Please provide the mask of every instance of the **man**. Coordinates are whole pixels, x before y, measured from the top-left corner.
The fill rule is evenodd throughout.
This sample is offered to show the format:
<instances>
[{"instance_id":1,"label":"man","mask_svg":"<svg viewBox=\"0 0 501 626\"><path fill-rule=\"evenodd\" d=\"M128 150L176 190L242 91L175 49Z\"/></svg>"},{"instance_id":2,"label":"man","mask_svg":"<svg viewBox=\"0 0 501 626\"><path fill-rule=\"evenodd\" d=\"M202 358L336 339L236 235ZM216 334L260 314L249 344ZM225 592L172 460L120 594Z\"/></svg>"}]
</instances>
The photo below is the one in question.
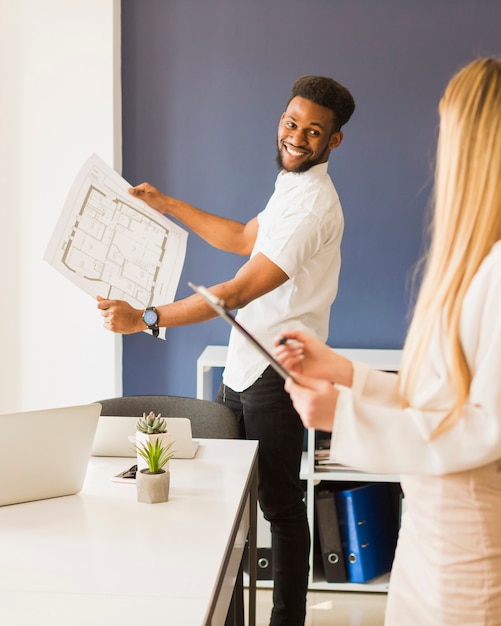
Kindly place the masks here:
<instances>
[{"instance_id":1,"label":"man","mask_svg":"<svg viewBox=\"0 0 501 626\"><path fill-rule=\"evenodd\" d=\"M272 350L274 337L286 328L301 328L323 341L327 339L330 307L337 293L343 216L337 193L327 172L327 162L331 151L339 146L343 138L342 127L350 119L355 107L352 96L347 89L332 79L319 76L303 76L295 81L286 110L281 116L278 129L277 162L280 170L273 193L265 209L246 224L206 213L191 205L163 194L146 182L130 190L133 195L146 201L152 208L175 218L216 248L250 257L232 278L209 289L231 309L239 309L238 319L266 346ZM299 473L305 430L283 386L283 381L260 354L237 333L231 331L228 355L218 399L232 408L239 420L242 437L259 440L259 501L265 517L271 523L274 590L270 626L303 626L305 617L309 562L310 537ZM133 308L125 302L98 298L106 329L120 333L131 333L158 326L171 327L206 321L216 316L211 307L195 293L188 298L144 312Z\"/></svg>"}]
</instances>

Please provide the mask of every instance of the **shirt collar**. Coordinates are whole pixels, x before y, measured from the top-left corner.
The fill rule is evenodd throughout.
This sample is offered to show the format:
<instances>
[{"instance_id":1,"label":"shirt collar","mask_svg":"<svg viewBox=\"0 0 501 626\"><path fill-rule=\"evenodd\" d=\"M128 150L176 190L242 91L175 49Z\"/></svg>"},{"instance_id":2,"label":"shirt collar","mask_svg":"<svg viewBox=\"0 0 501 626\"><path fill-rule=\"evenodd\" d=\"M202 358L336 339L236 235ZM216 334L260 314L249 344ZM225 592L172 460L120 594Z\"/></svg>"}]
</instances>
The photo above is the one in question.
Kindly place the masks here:
<instances>
[{"instance_id":1,"label":"shirt collar","mask_svg":"<svg viewBox=\"0 0 501 626\"><path fill-rule=\"evenodd\" d=\"M327 174L328 166L328 161L316 165L304 172L294 172L282 171L278 174L275 187L282 186L289 188L301 183Z\"/></svg>"}]
</instances>

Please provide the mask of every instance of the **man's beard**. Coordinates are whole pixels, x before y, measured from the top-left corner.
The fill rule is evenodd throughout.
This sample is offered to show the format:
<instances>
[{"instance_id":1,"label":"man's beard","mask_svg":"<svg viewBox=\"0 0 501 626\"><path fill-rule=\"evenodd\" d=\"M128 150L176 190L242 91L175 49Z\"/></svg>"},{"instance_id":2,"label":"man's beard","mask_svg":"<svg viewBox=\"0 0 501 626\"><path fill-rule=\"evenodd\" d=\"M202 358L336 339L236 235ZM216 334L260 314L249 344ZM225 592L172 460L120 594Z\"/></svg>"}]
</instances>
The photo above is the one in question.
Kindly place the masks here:
<instances>
[{"instance_id":1,"label":"man's beard","mask_svg":"<svg viewBox=\"0 0 501 626\"><path fill-rule=\"evenodd\" d=\"M283 162L280 148L277 148L277 153L275 161L277 166L280 171L284 170L288 172L299 173L305 172L314 166L319 164L319 163L323 162L325 151L316 159L311 160L307 160L300 165L297 169L289 169L284 166Z\"/></svg>"}]
</instances>

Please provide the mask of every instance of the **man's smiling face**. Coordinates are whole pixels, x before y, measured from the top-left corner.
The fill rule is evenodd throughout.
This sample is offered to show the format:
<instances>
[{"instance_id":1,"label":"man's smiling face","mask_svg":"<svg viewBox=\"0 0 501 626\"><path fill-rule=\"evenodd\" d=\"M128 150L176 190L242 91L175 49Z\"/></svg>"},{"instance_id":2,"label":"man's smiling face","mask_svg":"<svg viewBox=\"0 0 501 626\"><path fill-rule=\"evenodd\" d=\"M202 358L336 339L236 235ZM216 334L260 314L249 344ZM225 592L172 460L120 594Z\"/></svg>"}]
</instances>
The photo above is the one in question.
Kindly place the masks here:
<instances>
[{"instance_id":1,"label":"man's smiling face","mask_svg":"<svg viewBox=\"0 0 501 626\"><path fill-rule=\"evenodd\" d=\"M286 111L282 114L278 129L278 146L277 163L280 169L292 172L305 172L313 166L327 161L331 150L337 147L341 142L343 133L335 130L335 113L330 109L317 104L303 97L295 96L289 103Z\"/></svg>"}]
</instances>

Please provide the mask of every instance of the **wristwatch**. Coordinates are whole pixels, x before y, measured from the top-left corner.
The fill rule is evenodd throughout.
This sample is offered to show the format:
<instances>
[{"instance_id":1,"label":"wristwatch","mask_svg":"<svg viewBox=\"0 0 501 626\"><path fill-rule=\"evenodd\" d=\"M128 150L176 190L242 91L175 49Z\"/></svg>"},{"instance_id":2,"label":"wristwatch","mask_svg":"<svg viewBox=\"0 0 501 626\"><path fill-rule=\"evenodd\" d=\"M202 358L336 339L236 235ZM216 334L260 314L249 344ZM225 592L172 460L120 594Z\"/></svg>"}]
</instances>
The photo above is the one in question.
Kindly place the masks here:
<instances>
[{"instance_id":1,"label":"wristwatch","mask_svg":"<svg viewBox=\"0 0 501 626\"><path fill-rule=\"evenodd\" d=\"M158 337L159 333L159 329L158 322L159 317L157 311L155 307L147 307L143 313L142 318L146 325L151 330L154 337Z\"/></svg>"}]
</instances>

